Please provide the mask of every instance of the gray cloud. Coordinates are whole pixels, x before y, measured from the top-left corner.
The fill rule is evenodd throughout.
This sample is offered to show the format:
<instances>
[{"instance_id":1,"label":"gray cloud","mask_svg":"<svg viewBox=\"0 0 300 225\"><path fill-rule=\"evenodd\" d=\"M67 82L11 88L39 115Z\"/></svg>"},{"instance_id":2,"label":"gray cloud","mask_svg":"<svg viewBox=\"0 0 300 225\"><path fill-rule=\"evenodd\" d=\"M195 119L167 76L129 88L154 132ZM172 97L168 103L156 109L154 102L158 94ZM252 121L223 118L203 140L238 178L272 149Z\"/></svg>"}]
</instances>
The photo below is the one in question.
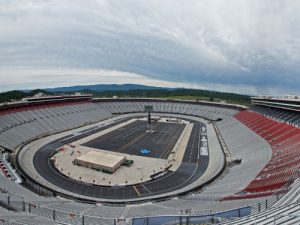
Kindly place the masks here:
<instances>
[{"instance_id":1,"label":"gray cloud","mask_svg":"<svg viewBox=\"0 0 300 225\"><path fill-rule=\"evenodd\" d=\"M22 70L34 71L36 69L44 71L41 75L53 70L61 70L62 75L69 69L81 70L84 76L86 70L114 70L140 74L151 79L176 82L190 86L196 86L244 93L263 94L294 93L299 95L300 75L300 2L292 0L246 0L238 1L232 0L224 1L218 0L202 1L192 0L188 1L178 0L126 0L122 1L112 0L73 0L17 1L19 0L0 1L0 80L4 79L6 71L15 71L17 79L22 79ZM24 83L30 85L33 81L27 79ZM123 82L126 83L126 75Z\"/></svg>"}]
</instances>

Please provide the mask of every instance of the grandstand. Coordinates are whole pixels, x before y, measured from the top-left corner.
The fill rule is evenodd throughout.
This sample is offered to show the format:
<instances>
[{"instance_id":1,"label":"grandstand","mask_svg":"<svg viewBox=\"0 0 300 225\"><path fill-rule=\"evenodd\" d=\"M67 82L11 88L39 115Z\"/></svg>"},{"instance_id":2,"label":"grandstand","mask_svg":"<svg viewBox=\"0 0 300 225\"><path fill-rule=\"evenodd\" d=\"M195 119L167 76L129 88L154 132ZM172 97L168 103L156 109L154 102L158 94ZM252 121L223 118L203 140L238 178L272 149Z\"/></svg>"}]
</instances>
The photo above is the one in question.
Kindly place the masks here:
<instances>
[{"instance_id":1,"label":"grandstand","mask_svg":"<svg viewBox=\"0 0 300 225\"><path fill-rule=\"evenodd\" d=\"M205 102L157 99L93 99L90 95L34 98L0 107L0 145L9 157L5 158L9 161L22 179L23 183L19 184L5 174L0 175L0 224L135 224L198 224L202 223L241 224L299 224L299 199L298 194L300 189L299 174L299 149L300 139L298 103L297 99L261 97L252 98L253 105L249 109L236 105ZM190 137L186 139L186 149L181 161L173 171L166 170L166 174L159 174L158 179L135 186L115 187L109 192L103 187L88 189L82 186L76 191L71 181L60 186L50 177L37 170L49 164L33 160L39 153L48 151L50 153L61 145L64 145L112 127L130 119L145 116L145 106L152 106L154 116L185 119L194 124ZM199 157L196 153L203 137L207 139L208 155ZM163 181L166 189L162 190L159 181ZM177 180L172 178L172 174L176 175ZM179 146L173 143L175 148Z\"/></svg>"}]
</instances>

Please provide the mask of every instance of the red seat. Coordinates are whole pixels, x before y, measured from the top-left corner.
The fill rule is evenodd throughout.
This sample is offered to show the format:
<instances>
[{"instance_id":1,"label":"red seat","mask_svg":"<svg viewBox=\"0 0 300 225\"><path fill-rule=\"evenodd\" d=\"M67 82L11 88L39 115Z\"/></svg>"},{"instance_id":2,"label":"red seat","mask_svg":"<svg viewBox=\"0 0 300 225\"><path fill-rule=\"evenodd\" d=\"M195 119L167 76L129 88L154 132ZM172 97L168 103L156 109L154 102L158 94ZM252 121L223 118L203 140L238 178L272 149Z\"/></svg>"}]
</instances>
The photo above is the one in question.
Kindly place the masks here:
<instances>
[{"instance_id":1,"label":"red seat","mask_svg":"<svg viewBox=\"0 0 300 225\"><path fill-rule=\"evenodd\" d=\"M267 196L279 191L284 186L288 184L296 178L295 174L300 169L300 129L287 124L282 123L269 119L262 115L245 110L235 115L235 118L266 140L270 145L272 149L272 155L271 159L261 172L259 172L255 179L251 181L249 185L243 190L235 195L224 198L224 200L242 199L249 198L253 198Z\"/></svg>"}]
</instances>

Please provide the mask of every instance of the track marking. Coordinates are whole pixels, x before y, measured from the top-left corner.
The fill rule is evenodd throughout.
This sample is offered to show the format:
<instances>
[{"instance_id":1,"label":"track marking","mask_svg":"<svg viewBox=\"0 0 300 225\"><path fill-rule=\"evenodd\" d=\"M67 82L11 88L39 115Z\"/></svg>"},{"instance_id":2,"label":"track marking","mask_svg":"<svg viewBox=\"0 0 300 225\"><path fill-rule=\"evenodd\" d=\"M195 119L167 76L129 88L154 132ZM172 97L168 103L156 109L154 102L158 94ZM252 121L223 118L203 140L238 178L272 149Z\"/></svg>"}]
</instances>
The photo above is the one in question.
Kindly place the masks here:
<instances>
[{"instance_id":1,"label":"track marking","mask_svg":"<svg viewBox=\"0 0 300 225\"><path fill-rule=\"evenodd\" d=\"M135 185L133 187L136 192L138 195L139 196L141 196L140 192L138 190Z\"/></svg>"},{"instance_id":2,"label":"track marking","mask_svg":"<svg viewBox=\"0 0 300 225\"><path fill-rule=\"evenodd\" d=\"M164 147L161 150L160 158L167 158L170 153L173 149L176 144L176 143L184 129L185 126L179 126L175 133L174 132L174 136L171 139L166 145L161 145ZM170 131L168 130L173 129L173 127L171 127L166 131ZM174 146L173 147L173 148L170 147Z\"/></svg>"},{"instance_id":3,"label":"track marking","mask_svg":"<svg viewBox=\"0 0 300 225\"><path fill-rule=\"evenodd\" d=\"M125 151L128 147L132 145L141 139L146 135L149 134L145 132L143 133L142 133L134 138L134 139L124 145L114 151L121 152ZM152 127L155 128L159 125L156 124Z\"/></svg>"},{"instance_id":4,"label":"track marking","mask_svg":"<svg viewBox=\"0 0 300 225\"><path fill-rule=\"evenodd\" d=\"M201 145L200 147L201 141L201 129L202 129L200 125L199 127L199 133L198 146L198 151L197 160L201 159L200 158L200 149Z\"/></svg>"},{"instance_id":5,"label":"track marking","mask_svg":"<svg viewBox=\"0 0 300 225\"><path fill-rule=\"evenodd\" d=\"M147 188L145 188L147 187L142 184L144 183L141 183L141 186L147 191L151 194L151 191Z\"/></svg>"}]
</instances>

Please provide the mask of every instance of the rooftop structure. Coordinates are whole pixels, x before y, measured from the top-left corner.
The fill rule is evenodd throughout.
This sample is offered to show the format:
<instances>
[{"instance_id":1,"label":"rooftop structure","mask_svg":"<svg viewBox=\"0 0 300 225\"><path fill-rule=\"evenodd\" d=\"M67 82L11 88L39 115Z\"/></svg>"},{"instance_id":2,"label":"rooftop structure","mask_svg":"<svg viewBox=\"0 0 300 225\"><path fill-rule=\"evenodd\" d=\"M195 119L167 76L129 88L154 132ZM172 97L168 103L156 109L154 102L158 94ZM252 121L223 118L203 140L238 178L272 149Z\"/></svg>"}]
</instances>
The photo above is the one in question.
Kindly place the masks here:
<instances>
[{"instance_id":1,"label":"rooftop structure","mask_svg":"<svg viewBox=\"0 0 300 225\"><path fill-rule=\"evenodd\" d=\"M92 169L101 170L105 172L113 173L120 167L123 162L125 162L126 158L125 156L122 156L108 153L96 151L89 151L89 152L78 157L74 160L75 165L84 166Z\"/></svg>"},{"instance_id":2,"label":"rooftop structure","mask_svg":"<svg viewBox=\"0 0 300 225\"><path fill-rule=\"evenodd\" d=\"M300 111L300 96L288 95L284 95L286 96L263 96L251 97L251 100L252 104L262 106L270 107L280 109L296 111Z\"/></svg>"},{"instance_id":3,"label":"rooftop structure","mask_svg":"<svg viewBox=\"0 0 300 225\"><path fill-rule=\"evenodd\" d=\"M0 113L4 114L6 113L10 113L14 112L23 111L39 107L42 108L42 107L57 106L84 102L84 103L93 101L92 100L92 95L88 94L79 94L77 93L73 95L50 96L46 96L39 94L38 94L33 97L24 98L20 101L6 102L0 104Z\"/></svg>"},{"instance_id":4,"label":"rooftop structure","mask_svg":"<svg viewBox=\"0 0 300 225\"><path fill-rule=\"evenodd\" d=\"M24 97L23 101L30 102L41 102L54 101L58 101L75 100L73 99L80 100L78 99L87 100L91 100L92 96L91 94L84 94L76 93L73 95L58 95L54 96L50 95L44 95L38 94L33 97L25 98Z\"/></svg>"},{"instance_id":5,"label":"rooftop structure","mask_svg":"<svg viewBox=\"0 0 300 225\"><path fill-rule=\"evenodd\" d=\"M285 100L296 100L300 101L300 96L293 95L289 95L275 96L265 95L261 95L259 96L251 97L251 99L270 99Z\"/></svg>"}]
</instances>

